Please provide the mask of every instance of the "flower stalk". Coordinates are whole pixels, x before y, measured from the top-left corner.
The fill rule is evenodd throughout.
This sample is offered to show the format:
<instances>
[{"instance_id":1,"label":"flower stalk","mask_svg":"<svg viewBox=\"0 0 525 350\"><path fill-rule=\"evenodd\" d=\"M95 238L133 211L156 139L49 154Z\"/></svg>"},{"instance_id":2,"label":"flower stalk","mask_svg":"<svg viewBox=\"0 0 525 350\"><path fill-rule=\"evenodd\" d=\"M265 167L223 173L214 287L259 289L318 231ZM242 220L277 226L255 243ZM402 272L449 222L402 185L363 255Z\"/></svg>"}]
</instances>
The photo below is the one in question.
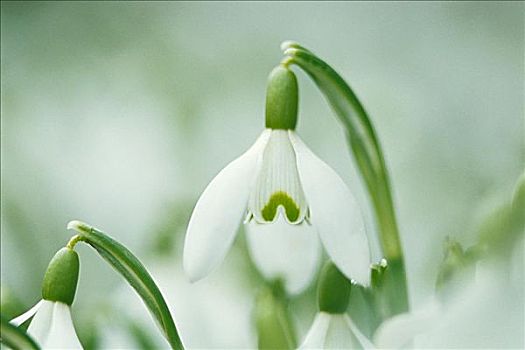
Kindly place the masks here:
<instances>
[{"instance_id":1,"label":"flower stalk","mask_svg":"<svg viewBox=\"0 0 525 350\"><path fill-rule=\"evenodd\" d=\"M381 246L384 256L388 260L389 277L392 281L390 304L393 313L400 313L409 309L406 276L404 259L390 187L390 181L382 150L369 117L366 111L355 94L350 87L337 72L307 49L293 42L284 42L281 47L286 57L282 60L281 64L287 67L294 64L300 67L312 78L327 100L345 129L349 144L367 188L372 201L379 229Z\"/></svg>"},{"instance_id":2,"label":"flower stalk","mask_svg":"<svg viewBox=\"0 0 525 350\"><path fill-rule=\"evenodd\" d=\"M268 284L257 296L255 306L255 318L258 337L257 341L258 345L258 349L297 349L297 342L293 324L288 309L288 301L286 297L284 287L281 280L277 280Z\"/></svg>"},{"instance_id":3,"label":"flower stalk","mask_svg":"<svg viewBox=\"0 0 525 350\"><path fill-rule=\"evenodd\" d=\"M68 245L74 246L79 241L83 241L91 246L116 270L118 271L135 290L143 300L152 315L157 322L160 329L172 348L180 350L184 348L173 319L166 302L154 280L144 266L133 253L121 244L95 228L85 223L76 220L70 222L67 227L79 233L71 239Z\"/></svg>"}]
</instances>

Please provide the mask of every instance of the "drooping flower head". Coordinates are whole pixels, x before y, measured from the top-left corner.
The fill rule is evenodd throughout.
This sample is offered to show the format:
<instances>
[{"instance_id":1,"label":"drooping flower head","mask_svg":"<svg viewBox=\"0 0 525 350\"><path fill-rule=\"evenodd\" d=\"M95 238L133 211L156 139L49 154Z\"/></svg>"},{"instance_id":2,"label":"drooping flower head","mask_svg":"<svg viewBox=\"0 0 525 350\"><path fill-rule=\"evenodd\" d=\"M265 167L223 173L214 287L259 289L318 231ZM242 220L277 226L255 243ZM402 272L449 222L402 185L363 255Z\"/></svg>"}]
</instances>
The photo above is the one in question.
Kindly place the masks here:
<instances>
[{"instance_id":1,"label":"drooping flower head","mask_svg":"<svg viewBox=\"0 0 525 350\"><path fill-rule=\"evenodd\" d=\"M358 328L347 313L347 309L349 304L351 289L351 283L337 268L332 262L327 262L322 271L319 279L318 294L318 301L319 311L315 318L313 323L299 349L375 349L374 345Z\"/></svg>"},{"instance_id":2,"label":"drooping flower head","mask_svg":"<svg viewBox=\"0 0 525 350\"><path fill-rule=\"evenodd\" d=\"M42 287L42 299L28 311L12 320L11 323L18 326L24 323L32 317L33 317L27 331L38 344L44 349L83 349L79 341L72 321L70 307L74 299L78 281L79 269L79 260L78 255L72 248L66 247L58 251L51 261L45 274Z\"/></svg>"},{"instance_id":3,"label":"drooping flower head","mask_svg":"<svg viewBox=\"0 0 525 350\"><path fill-rule=\"evenodd\" d=\"M369 280L368 268L370 263L368 242L360 210L354 197L342 179L307 147L296 133L298 97L297 81L293 72L284 66L279 66L270 73L266 104L266 128L251 148L219 172L204 191L196 204L189 223L184 248L184 267L191 280L197 280L205 276L222 261L233 242L240 223L245 224L250 255L258 268L267 279L283 278L288 292L298 293L308 286L316 271L320 257L319 238L330 257L346 276L366 285Z\"/></svg>"}]
</instances>

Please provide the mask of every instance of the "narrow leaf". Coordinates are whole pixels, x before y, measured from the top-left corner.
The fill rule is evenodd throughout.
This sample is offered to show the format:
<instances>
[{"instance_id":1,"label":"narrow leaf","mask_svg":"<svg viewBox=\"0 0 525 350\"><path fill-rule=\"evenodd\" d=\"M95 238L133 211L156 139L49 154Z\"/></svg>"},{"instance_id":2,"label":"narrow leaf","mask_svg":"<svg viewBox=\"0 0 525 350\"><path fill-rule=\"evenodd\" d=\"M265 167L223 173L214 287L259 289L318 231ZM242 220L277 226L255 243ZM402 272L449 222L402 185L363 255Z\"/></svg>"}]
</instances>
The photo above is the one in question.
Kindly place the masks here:
<instances>
[{"instance_id":1,"label":"narrow leaf","mask_svg":"<svg viewBox=\"0 0 525 350\"><path fill-rule=\"evenodd\" d=\"M393 271L402 299L395 301L397 312L407 311L408 307L408 302L403 255L391 193L388 173L385 163L382 150L368 114L351 88L335 70L308 50L294 42L285 42L282 46L286 58L281 62L285 65L295 64L305 71L314 81L345 128L346 133L350 147L366 185L374 207L380 233L380 240L383 252L390 266L396 267Z\"/></svg>"},{"instance_id":2,"label":"narrow leaf","mask_svg":"<svg viewBox=\"0 0 525 350\"><path fill-rule=\"evenodd\" d=\"M8 347L17 350L25 349L23 350L31 349L40 349L36 342L25 332L21 329L11 324L0 314L1 323L0 332L0 342Z\"/></svg>"},{"instance_id":3,"label":"narrow leaf","mask_svg":"<svg viewBox=\"0 0 525 350\"><path fill-rule=\"evenodd\" d=\"M68 229L73 229L79 232L78 240L86 242L94 248L111 266L117 270L135 290L142 299L153 316L162 332L173 349L184 349L183 345L168 307L162 294L144 265L124 246L104 233L84 223L77 221L73 221L68 224Z\"/></svg>"}]
</instances>

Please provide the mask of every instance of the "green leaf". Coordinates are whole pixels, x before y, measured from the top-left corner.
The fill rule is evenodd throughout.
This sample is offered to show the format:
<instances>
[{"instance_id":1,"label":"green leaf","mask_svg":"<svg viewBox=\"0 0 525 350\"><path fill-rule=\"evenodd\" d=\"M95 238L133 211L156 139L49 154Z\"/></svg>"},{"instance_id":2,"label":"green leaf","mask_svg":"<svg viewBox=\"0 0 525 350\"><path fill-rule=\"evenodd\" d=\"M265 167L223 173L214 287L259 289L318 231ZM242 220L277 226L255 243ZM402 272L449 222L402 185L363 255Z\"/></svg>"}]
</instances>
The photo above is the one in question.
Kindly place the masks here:
<instances>
[{"instance_id":1,"label":"green leaf","mask_svg":"<svg viewBox=\"0 0 525 350\"><path fill-rule=\"evenodd\" d=\"M25 310L24 306L21 302L18 297L13 291L12 289L7 286L4 282L0 287L0 308L2 315L8 319L11 319L18 315L22 314Z\"/></svg>"},{"instance_id":2,"label":"green leaf","mask_svg":"<svg viewBox=\"0 0 525 350\"><path fill-rule=\"evenodd\" d=\"M77 221L73 221L68 224L68 229L73 229L80 233L72 241L84 241L90 245L114 268L121 274L140 296L153 316L165 337L173 349L184 349L183 345L172 317L167 305L159 289L143 264L124 246L104 233L84 223Z\"/></svg>"},{"instance_id":3,"label":"green leaf","mask_svg":"<svg viewBox=\"0 0 525 350\"><path fill-rule=\"evenodd\" d=\"M37 343L26 333L21 329L11 324L5 319L3 315L0 315L1 322L0 333L1 337L0 342L8 347L17 350L25 349L23 350L31 349L40 349Z\"/></svg>"},{"instance_id":4,"label":"green leaf","mask_svg":"<svg viewBox=\"0 0 525 350\"><path fill-rule=\"evenodd\" d=\"M381 148L369 116L357 97L350 87L337 72L307 49L294 42L284 42L281 47L284 51L285 57L282 62L284 66L295 64L305 71L314 81L325 97L345 129L351 151L357 163L370 195L378 223L380 234L380 240L384 256L387 260L394 278L399 298L392 300L394 312L399 313L408 310L408 300L404 260L391 193L388 173Z\"/></svg>"}]
</instances>

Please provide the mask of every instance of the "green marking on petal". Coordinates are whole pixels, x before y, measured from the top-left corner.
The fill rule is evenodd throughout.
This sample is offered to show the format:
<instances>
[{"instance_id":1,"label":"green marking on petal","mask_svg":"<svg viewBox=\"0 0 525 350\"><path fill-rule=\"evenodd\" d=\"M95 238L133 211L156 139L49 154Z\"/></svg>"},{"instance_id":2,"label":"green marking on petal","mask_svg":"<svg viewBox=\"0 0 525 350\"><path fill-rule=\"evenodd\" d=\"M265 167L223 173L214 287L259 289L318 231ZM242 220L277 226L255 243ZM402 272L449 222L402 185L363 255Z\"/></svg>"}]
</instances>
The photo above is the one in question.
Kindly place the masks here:
<instances>
[{"instance_id":1,"label":"green marking on petal","mask_svg":"<svg viewBox=\"0 0 525 350\"><path fill-rule=\"evenodd\" d=\"M278 191L273 194L261 212L263 218L267 221L273 221L277 212L278 206L283 206L287 217L289 222L294 222L298 219L300 212L300 208L290 196L286 193L282 191Z\"/></svg>"}]
</instances>

